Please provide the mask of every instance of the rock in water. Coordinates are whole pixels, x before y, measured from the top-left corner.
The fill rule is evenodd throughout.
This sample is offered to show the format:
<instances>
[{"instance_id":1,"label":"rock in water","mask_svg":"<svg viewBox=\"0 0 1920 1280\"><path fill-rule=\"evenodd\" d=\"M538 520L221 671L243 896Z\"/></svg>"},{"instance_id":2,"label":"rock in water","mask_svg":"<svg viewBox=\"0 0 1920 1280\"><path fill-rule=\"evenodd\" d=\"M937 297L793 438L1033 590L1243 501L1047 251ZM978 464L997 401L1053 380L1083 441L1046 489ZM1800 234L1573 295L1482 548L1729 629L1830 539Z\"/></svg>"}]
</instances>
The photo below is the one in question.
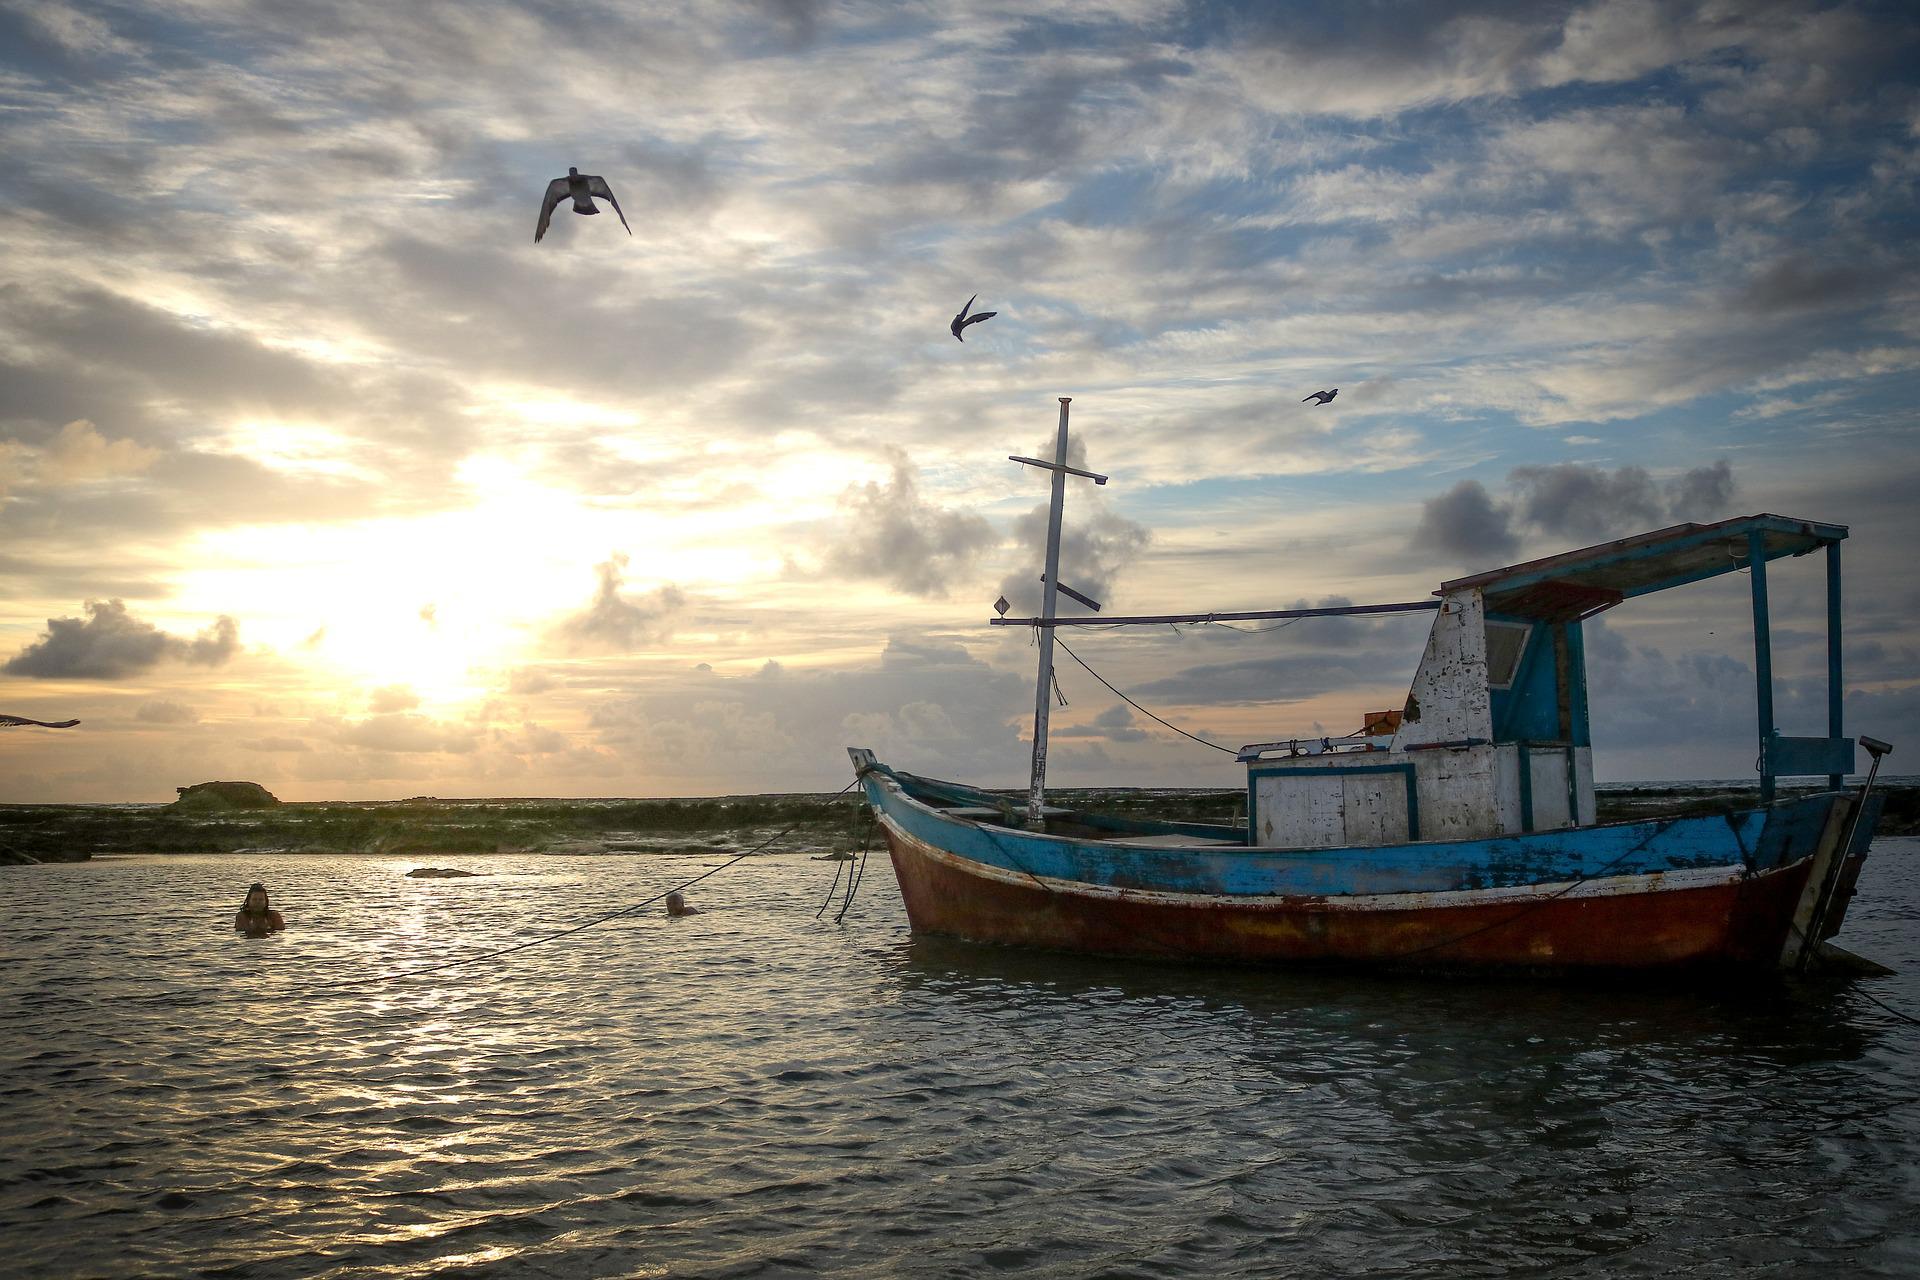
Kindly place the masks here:
<instances>
[{"instance_id":1,"label":"rock in water","mask_svg":"<svg viewBox=\"0 0 1920 1280\"><path fill-rule=\"evenodd\" d=\"M258 783L243 781L215 781L177 788L178 798L171 807L178 809L221 810L273 808L283 803Z\"/></svg>"}]
</instances>

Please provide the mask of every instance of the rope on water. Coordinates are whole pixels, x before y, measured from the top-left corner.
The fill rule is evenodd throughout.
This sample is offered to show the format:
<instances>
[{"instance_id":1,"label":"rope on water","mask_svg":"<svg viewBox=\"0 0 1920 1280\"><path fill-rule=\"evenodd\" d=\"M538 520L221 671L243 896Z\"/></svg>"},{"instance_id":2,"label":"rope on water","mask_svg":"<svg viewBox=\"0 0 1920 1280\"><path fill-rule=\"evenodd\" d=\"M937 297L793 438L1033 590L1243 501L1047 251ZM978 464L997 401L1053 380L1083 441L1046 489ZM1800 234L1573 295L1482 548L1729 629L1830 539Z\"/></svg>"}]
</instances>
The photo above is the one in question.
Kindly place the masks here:
<instances>
[{"instance_id":1,"label":"rope on water","mask_svg":"<svg viewBox=\"0 0 1920 1280\"><path fill-rule=\"evenodd\" d=\"M841 922L852 905L859 886L863 881L875 823L870 808L865 810L866 830L862 840L858 864L848 862L849 874L846 895L841 907L835 918L836 923Z\"/></svg>"},{"instance_id":2,"label":"rope on water","mask_svg":"<svg viewBox=\"0 0 1920 1280\"><path fill-rule=\"evenodd\" d=\"M1853 993L1862 996L1871 1002L1902 1021L1912 1025L1920 1026L1920 1018L1916 1018L1905 1013L1856 985L1853 989Z\"/></svg>"},{"instance_id":3,"label":"rope on water","mask_svg":"<svg viewBox=\"0 0 1920 1280\"><path fill-rule=\"evenodd\" d=\"M708 870L646 900L623 907L570 928L484 953L455 959L438 964L331 982L307 984L305 990L333 990L373 984L425 975L501 957L561 939L640 910L757 854L802 824L798 819L759 844ZM828 804L853 788L860 781L857 777L827 799Z\"/></svg>"}]
</instances>

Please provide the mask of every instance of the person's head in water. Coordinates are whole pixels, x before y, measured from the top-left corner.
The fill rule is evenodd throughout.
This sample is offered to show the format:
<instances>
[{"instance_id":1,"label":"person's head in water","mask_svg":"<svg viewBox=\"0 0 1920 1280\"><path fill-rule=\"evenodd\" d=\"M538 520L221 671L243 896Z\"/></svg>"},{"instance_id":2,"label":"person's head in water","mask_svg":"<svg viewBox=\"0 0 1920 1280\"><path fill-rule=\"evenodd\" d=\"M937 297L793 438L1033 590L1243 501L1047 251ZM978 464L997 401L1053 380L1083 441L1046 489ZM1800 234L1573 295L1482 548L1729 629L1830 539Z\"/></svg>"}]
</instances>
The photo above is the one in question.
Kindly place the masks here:
<instances>
[{"instance_id":1,"label":"person's head in water","mask_svg":"<svg viewBox=\"0 0 1920 1280\"><path fill-rule=\"evenodd\" d=\"M261 936L285 928L285 923L281 914L271 908L266 888L263 883L255 882L250 887L234 922L234 927L252 936Z\"/></svg>"},{"instance_id":2,"label":"person's head in water","mask_svg":"<svg viewBox=\"0 0 1920 1280\"><path fill-rule=\"evenodd\" d=\"M665 900L666 912L669 916L683 916L696 913L691 908L687 907L683 894L678 890L668 893Z\"/></svg>"}]
</instances>

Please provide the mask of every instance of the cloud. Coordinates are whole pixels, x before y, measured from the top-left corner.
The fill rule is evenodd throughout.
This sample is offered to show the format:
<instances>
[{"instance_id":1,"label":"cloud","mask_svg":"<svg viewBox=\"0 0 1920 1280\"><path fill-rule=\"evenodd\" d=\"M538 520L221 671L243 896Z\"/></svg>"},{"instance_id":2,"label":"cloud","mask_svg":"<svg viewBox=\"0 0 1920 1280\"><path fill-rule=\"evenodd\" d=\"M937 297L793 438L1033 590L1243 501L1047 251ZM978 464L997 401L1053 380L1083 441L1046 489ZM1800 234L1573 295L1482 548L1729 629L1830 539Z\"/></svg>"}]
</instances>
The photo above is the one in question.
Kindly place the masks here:
<instances>
[{"instance_id":1,"label":"cloud","mask_svg":"<svg viewBox=\"0 0 1920 1280\"><path fill-rule=\"evenodd\" d=\"M76 420L64 425L51 443L43 451L38 465L42 481L58 484L76 483L134 475L149 468L158 457L158 452L128 439L108 441L90 421Z\"/></svg>"},{"instance_id":2,"label":"cloud","mask_svg":"<svg viewBox=\"0 0 1920 1280\"><path fill-rule=\"evenodd\" d=\"M1412 541L1414 548L1461 560L1513 556L1521 545L1523 534L1592 542L1675 523L1708 521L1722 515L1737 492L1730 462L1726 459L1676 475L1662 484L1643 468L1629 465L1614 469L1576 463L1516 467L1507 475L1511 500L1497 503L1478 480L1462 480L1441 495L1425 501Z\"/></svg>"},{"instance_id":3,"label":"cloud","mask_svg":"<svg viewBox=\"0 0 1920 1280\"><path fill-rule=\"evenodd\" d=\"M1151 531L1096 499L1081 503L1061 530L1060 576L1062 583L1097 600L1110 610L1119 577L1145 550L1153 540ZM1016 519L1011 538L1022 550L1023 566L1002 578L998 590L1012 605L1011 612L1021 615L1037 615L1042 605L1044 557L1049 517L1049 505L1041 504ZM1082 611L1080 606L1061 596L1059 607L1062 613Z\"/></svg>"},{"instance_id":4,"label":"cloud","mask_svg":"<svg viewBox=\"0 0 1920 1280\"><path fill-rule=\"evenodd\" d=\"M924 501L919 494L912 465L896 451L889 481L848 487L840 498L835 530L824 560L829 570L847 577L876 579L905 594L927 597L946 597L965 582L979 553L996 543L993 527L978 514L951 510Z\"/></svg>"},{"instance_id":5,"label":"cloud","mask_svg":"<svg viewBox=\"0 0 1920 1280\"><path fill-rule=\"evenodd\" d=\"M420 698L412 689L402 685L392 685L373 690L369 698L369 709L376 713L387 713L412 710L420 705Z\"/></svg>"},{"instance_id":6,"label":"cloud","mask_svg":"<svg viewBox=\"0 0 1920 1280\"><path fill-rule=\"evenodd\" d=\"M197 722L200 718L197 711L183 704L165 699L157 699L142 704L135 713L135 718L141 722L159 724L187 724Z\"/></svg>"},{"instance_id":7,"label":"cloud","mask_svg":"<svg viewBox=\"0 0 1920 1280\"><path fill-rule=\"evenodd\" d=\"M311 751L309 744L300 739L282 735L242 740L239 745L243 748L250 751L272 753L299 753Z\"/></svg>"},{"instance_id":8,"label":"cloud","mask_svg":"<svg viewBox=\"0 0 1920 1280\"><path fill-rule=\"evenodd\" d=\"M628 653L641 646L663 642L671 635L673 620L686 604L686 597L676 585L665 585L648 595L634 600L620 593L629 556L617 552L595 568L600 580L592 602L586 609L562 620L552 628L552 634L569 653Z\"/></svg>"},{"instance_id":9,"label":"cloud","mask_svg":"<svg viewBox=\"0 0 1920 1280\"><path fill-rule=\"evenodd\" d=\"M341 745L388 753L448 753L461 754L473 752L479 745L478 735L470 728L447 724L416 714L397 713L375 715L365 720L333 723L334 737Z\"/></svg>"},{"instance_id":10,"label":"cloud","mask_svg":"<svg viewBox=\"0 0 1920 1280\"><path fill-rule=\"evenodd\" d=\"M210 627L191 639L173 636L132 615L122 600L86 601L87 618L48 618L46 633L0 667L0 672L40 679L116 679L143 672L169 659L208 666L223 665L238 650L237 625L231 617L221 615Z\"/></svg>"},{"instance_id":11,"label":"cloud","mask_svg":"<svg viewBox=\"0 0 1920 1280\"><path fill-rule=\"evenodd\" d=\"M555 688L558 683L549 672L534 667L514 668L509 675L507 690L509 694L520 696L529 696L539 694Z\"/></svg>"},{"instance_id":12,"label":"cloud","mask_svg":"<svg viewBox=\"0 0 1920 1280\"><path fill-rule=\"evenodd\" d=\"M1414 535L1415 546L1466 559L1509 556L1518 548L1518 540L1511 528L1511 511L1495 503L1479 481L1461 480L1444 493L1424 502L1421 519Z\"/></svg>"},{"instance_id":13,"label":"cloud","mask_svg":"<svg viewBox=\"0 0 1920 1280\"><path fill-rule=\"evenodd\" d=\"M1638 466L1626 466L1613 470L1573 463L1525 467L1513 469L1507 479L1517 495L1516 518L1549 534L1600 540L1618 529L1660 525L1666 509L1650 474Z\"/></svg>"},{"instance_id":14,"label":"cloud","mask_svg":"<svg viewBox=\"0 0 1920 1280\"><path fill-rule=\"evenodd\" d=\"M1095 738L1115 742L1132 742L1148 740L1152 735L1138 726L1131 710L1123 703L1117 703L1098 714L1085 724L1052 728L1051 736L1065 738Z\"/></svg>"}]
</instances>

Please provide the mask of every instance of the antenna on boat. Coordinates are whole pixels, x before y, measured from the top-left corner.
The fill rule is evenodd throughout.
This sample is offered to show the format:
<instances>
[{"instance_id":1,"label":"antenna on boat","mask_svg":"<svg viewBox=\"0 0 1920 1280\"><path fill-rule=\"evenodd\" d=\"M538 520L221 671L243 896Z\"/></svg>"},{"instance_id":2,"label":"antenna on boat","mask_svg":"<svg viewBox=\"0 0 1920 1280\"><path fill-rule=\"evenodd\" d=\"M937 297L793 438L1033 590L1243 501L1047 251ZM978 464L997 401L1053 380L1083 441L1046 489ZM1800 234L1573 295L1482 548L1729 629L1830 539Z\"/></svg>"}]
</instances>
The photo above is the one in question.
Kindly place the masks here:
<instances>
[{"instance_id":1,"label":"antenna on boat","mask_svg":"<svg viewBox=\"0 0 1920 1280\"><path fill-rule=\"evenodd\" d=\"M1059 589L1059 563L1066 476L1070 474L1091 479L1098 485L1105 485L1109 477L1067 465L1070 397L1058 397L1060 406L1054 461L1050 462L1010 454L1010 460L1052 472L1049 518L1040 633L1031 773L1027 816L1029 825L1039 827L1043 808L1053 670L1054 627L1045 624L1054 618ZM1078 593L1068 592L1082 601Z\"/></svg>"}]
</instances>

